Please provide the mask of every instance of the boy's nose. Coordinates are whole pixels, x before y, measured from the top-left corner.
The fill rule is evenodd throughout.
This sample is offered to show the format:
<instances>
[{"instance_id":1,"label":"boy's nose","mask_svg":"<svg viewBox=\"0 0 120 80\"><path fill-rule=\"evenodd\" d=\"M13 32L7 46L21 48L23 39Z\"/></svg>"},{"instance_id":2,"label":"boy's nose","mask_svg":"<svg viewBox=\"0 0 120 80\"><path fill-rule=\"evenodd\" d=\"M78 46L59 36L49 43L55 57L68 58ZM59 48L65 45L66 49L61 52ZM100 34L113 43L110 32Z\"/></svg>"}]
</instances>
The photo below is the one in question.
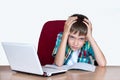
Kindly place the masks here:
<instances>
[{"instance_id":1,"label":"boy's nose","mask_svg":"<svg viewBox=\"0 0 120 80\"><path fill-rule=\"evenodd\" d=\"M74 43L74 45L78 45L78 40L75 40Z\"/></svg>"}]
</instances>

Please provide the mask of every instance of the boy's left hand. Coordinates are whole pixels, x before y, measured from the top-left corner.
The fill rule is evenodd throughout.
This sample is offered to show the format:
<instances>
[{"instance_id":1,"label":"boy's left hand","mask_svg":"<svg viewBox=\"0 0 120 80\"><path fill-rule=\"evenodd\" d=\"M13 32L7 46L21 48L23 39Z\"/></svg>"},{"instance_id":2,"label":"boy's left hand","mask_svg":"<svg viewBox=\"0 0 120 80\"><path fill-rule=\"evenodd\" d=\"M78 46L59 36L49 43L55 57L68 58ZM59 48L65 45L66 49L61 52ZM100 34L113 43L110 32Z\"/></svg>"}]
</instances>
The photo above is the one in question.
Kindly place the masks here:
<instances>
[{"instance_id":1,"label":"boy's left hand","mask_svg":"<svg viewBox=\"0 0 120 80\"><path fill-rule=\"evenodd\" d=\"M91 22L87 19L83 19L85 20L82 22L86 24L88 29L87 36L86 36L88 40L91 36L92 38L92 26Z\"/></svg>"}]
</instances>

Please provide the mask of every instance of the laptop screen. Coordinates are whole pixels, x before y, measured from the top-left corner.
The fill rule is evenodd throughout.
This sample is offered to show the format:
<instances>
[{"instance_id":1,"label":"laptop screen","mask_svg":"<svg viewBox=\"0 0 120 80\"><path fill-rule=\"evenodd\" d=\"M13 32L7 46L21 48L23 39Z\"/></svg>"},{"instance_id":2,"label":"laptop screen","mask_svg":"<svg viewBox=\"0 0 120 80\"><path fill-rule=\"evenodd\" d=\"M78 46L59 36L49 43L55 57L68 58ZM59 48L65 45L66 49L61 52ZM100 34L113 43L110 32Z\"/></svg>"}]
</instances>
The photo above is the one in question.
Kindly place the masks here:
<instances>
[{"instance_id":1,"label":"laptop screen","mask_svg":"<svg viewBox=\"0 0 120 80\"><path fill-rule=\"evenodd\" d=\"M12 70L14 70L24 72L30 73L43 75L43 72L42 67L38 58L37 51L36 51L34 46L32 44L24 43L20 43L6 42L2 42L2 45L8 60L10 66Z\"/></svg>"}]
</instances>

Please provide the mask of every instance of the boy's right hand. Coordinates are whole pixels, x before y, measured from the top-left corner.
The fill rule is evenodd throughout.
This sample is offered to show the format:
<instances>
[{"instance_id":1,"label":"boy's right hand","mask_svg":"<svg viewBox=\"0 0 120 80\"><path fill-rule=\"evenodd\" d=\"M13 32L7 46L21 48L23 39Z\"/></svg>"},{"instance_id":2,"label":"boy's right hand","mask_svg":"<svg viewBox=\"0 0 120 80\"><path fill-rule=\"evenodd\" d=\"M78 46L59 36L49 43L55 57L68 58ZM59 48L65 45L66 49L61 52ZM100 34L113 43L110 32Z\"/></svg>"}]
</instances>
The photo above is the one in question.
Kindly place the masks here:
<instances>
[{"instance_id":1,"label":"boy's right hand","mask_svg":"<svg viewBox=\"0 0 120 80\"><path fill-rule=\"evenodd\" d=\"M69 35L71 26L72 26L72 24L76 22L77 17L69 17L66 21L64 27L64 32L62 33L67 34Z\"/></svg>"}]
</instances>

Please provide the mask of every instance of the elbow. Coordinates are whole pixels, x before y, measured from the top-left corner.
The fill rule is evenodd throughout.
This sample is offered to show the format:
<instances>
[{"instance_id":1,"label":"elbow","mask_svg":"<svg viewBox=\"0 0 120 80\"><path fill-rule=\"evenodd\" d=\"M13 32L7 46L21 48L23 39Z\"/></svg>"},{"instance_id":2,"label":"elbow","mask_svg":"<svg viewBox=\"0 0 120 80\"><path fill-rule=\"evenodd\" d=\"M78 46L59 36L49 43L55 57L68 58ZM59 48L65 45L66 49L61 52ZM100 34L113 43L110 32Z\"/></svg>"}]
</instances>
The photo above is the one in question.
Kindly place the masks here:
<instances>
[{"instance_id":1,"label":"elbow","mask_svg":"<svg viewBox=\"0 0 120 80\"><path fill-rule=\"evenodd\" d=\"M98 66L103 67L107 66L105 65L107 64L101 64Z\"/></svg>"},{"instance_id":2,"label":"elbow","mask_svg":"<svg viewBox=\"0 0 120 80\"><path fill-rule=\"evenodd\" d=\"M98 65L101 67L105 67L106 65L106 61L102 62Z\"/></svg>"},{"instance_id":3,"label":"elbow","mask_svg":"<svg viewBox=\"0 0 120 80\"><path fill-rule=\"evenodd\" d=\"M55 64L59 67L61 67L63 65Z\"/></svg>"},{"instance_id":4,"label":"elbow","mask_svg":"<svg viewBox=\"0 0 120 80\"><path fill-rule=\"evenodd\" d=\"M62 65L64 64L55 62L55 66L56 65L59 67L64 66Z\"/></svg>"}]
</instances>

